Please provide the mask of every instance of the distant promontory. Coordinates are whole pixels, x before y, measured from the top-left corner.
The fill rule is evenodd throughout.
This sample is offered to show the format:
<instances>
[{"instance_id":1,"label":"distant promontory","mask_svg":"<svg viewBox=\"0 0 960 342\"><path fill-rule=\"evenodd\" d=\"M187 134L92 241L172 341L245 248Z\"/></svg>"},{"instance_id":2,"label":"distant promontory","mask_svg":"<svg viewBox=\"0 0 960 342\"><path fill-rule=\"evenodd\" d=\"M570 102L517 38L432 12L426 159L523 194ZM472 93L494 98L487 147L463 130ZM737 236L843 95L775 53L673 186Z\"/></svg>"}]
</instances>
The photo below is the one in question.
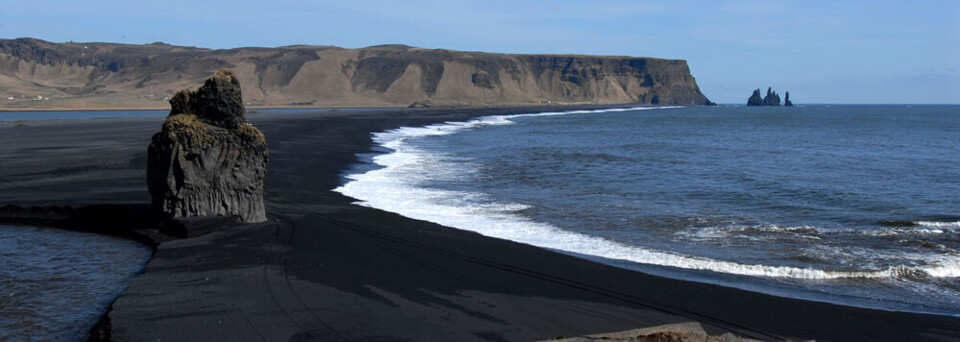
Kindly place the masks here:
<instances>
[{"instance_id":1,"label":"distant promontory","mask_svg":"<svg viewBox=\"0 0 960 342\"><path fill-rule=\"evenodd\" d=\"M244 87L243 99L245 106L353 106L406 107L416 103L434 106L530 105L535 104L606 104L703 105L711 103L700 90L685 61L639 57L570 55L537 55L503 54L418 48L402 45L383 45L357 49L300 45L271 48L248 47L219 50L156 43L141 45L105 43L55 43L29 38L0 40L0 109L167 108L167 102L177 91L202 82L206 77L222 68L231 68Z\"/></svg>"},{"instance_id":2,"label":"distant promontory","mask_svg":"<svg viewBox=\"0 0 960 342\"><path fill-rule=\"evenodd\" d=\"M752 94L747 101L747 106L781 106L781 100L779 94L775 91L772 90L772 86L767 88L766 96L761 97L761 92L759 88L754 90ZM785 97L784 106L793 106L789 96L789 92L785 92Z\"/></svg>"}]
</instances>

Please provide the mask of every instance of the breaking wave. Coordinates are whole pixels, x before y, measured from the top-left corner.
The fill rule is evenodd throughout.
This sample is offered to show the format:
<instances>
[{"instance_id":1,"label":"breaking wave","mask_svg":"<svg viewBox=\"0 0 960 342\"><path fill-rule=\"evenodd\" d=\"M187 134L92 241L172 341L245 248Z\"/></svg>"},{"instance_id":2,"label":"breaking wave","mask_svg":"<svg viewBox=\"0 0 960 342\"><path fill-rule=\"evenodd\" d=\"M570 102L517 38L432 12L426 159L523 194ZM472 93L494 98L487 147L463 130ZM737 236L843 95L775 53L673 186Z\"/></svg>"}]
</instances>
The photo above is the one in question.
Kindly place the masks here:
<instances>
[{"instance_id":1,"label":"breaking wave","mask_svg":"<svg viewBox=\"0 0 960 342\"><path fill-rule=\"evenodd\" d=\"M960 261L946 258L921 266L893 266L881 269L848 271L738 263L635 246L600 237L564 230L552 225L533 221L516 213L530 207L517 203L498 203L481 193L435 189L419 186L424 181L447 177L457 177L463 173L463 165L448 162L449 157L441 153L425 151L405 142L409 138L453 134L461 130L490 125L514 125L513 118L528 116L568 115L656 109L646 107L490 116L463 122L450 122L420 127L405 127L374 134L374 142L394 152L373 157L373 162L382 168L358 174L347 175L348 182L333 190L358 200L357 204L397 213L408 217L475 232L488 236L510 240L559 251L644 264L749 276L803 279L883 278L937 278L960 277ZM745 228L779 230L801 234L809 234L817 228L807 227ZM921 221L920 226L929 227L935 224Z\"/></svg>"},{"instance_id":2,"label":"breaking wave","mask_svg":"<svg viewBox=\"0 0 960 342\"><path fill-rule=\"evenodd\" d=\"M934 228L960 228L960 220L956 221L943 222L927 221L920 221L916 222L916 224L923 227Z\"/></svg>"}]
</instances>

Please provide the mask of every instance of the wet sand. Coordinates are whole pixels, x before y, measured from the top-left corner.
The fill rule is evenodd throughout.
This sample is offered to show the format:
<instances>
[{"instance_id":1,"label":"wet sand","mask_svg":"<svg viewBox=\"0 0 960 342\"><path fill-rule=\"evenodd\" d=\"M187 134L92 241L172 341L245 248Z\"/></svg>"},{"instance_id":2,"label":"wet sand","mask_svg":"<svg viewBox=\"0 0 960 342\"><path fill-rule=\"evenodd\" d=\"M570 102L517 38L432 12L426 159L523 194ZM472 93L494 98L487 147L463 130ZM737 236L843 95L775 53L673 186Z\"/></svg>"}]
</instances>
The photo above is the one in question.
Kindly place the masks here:
<instances>
[{"instance_id":1,"label":"wet sand","mask_svg":"<svg viewBox=\"0 0 960 342\"><path fill-rule=\"evenodd\" d=\"M123 223L133 230L143 240L156 245L156 253L144 272L114 304L109 319L111 338L118 341L246 340L253 341L528 341L626 330L672 323L698 321L712 334L727 332L763 340L960 340L960 318L871 310L777 297L717 286L670 279L615 268L530 246L491 238L352 204L353 200L330 190L339 185L342 170L357 161L355 154L371 150L370 132L487 115L546 109L472 108L249 116L267 137L271 153L266 182L268 222L254 225L235 224L229 220L195 220L184 223L186 238L167 237L137 223L149 200L145 182L146 150L151 134L159 128L163 118L114 119L30 122L26 127L0 126L0 207L119 205L97 208L92 216L109 224Z\"/></svg>"}]
</instances>

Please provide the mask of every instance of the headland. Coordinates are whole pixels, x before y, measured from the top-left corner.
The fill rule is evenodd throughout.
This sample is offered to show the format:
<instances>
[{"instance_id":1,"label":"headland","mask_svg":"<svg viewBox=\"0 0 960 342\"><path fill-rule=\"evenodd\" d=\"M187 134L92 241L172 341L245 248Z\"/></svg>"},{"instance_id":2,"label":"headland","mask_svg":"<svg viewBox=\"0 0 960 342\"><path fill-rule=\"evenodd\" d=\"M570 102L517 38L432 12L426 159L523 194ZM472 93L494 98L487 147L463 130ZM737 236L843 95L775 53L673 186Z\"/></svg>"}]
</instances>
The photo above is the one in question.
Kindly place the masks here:
<instances>
[{"instance_id":1,"label":"headland","mask_svg":"<svg viewBox=\"0 0 960 342\"><path fill-rule=\"evenodd\" d=\"M701 105L710 103L700 90L685 60L619 56L501 54L420 48L402 45L382 45L357 49L301 45L270 48L249 47L218 50L158 43L139 45L108 43L56 43L30 38L0 39L0 110L91 109L99 108L166 109L168 100L180 89L192 87L220 68L232 68L244 87L244 101L249 108L282 106L305 107L406 107L416 103L422 106L466 106L572 104L602 104Z\"/></svg>"}]
</instances>

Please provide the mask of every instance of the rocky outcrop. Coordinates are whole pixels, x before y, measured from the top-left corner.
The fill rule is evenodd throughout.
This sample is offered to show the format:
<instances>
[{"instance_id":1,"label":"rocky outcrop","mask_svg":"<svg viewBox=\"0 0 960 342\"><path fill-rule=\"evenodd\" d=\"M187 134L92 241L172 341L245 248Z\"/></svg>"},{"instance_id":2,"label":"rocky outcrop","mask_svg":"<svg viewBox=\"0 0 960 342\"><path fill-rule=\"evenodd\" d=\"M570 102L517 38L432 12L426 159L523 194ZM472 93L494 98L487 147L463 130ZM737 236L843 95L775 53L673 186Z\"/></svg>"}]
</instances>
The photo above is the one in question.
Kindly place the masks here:
<instances>
[{"instance_id":1,"label":"rocky outcrop","mask_svg":"<svg viewBox=\"0 0 960 342\"><path fill-rule=\"evenodd\" d=\"M773 88L769 86L765 97L761 97L761 93L759 88L754 90L752 94L747 101L747 106L781 106L781 100L779 94L771 89ZM789 102L789 96L787 92L787 100L788 106L792 106L792 103Z\"/></svg>"},{"instance_id":2,"label":"rocky outcrop","mask_svg":"<svg viewBox=\"0 0 960 342\"><path fill-rule=\"evenodd\" d=\"M792 107L793 105L793 104L790 99L789 92L787 92L789 91L785 92L784 106L788 107Z\"/></svg>"},{"instance_id":3,"label":"rocky outcrop","mask_svg":"<svg viewBox=\"0 0 960 342\"><path fill-rule=\"evenodd\" d=\"M160 131L153 136L148 151L147 179L153 207L171 217L216 216L235 216L246 222L261 222L266 220L263 196L263 185L268 157L266 142L262 133L246 121L239 80L232 71L223 69L205 81L197 91L180 91L169 101L172 109Z\"/></svg>"},{"instance_id":4,"label":"rocky outcrop","mask_svg":"<svg viewBox=\"0 0 960 342\"><path fill-rule=\"evenodd\" d=\"M693 322L686 323L672 324L619 332L590 335L580 337L566 338L559 337L550 341L565 342L590 342L597 341L620 342L644 342L648 341L655 342L754 342L759 340L737 337L731 333L727 333L717 336L708 334L699 323Z\"/></svg>"},{"instance_id":5,"label":"rocky outcrop","mask_svg":"<svg viewBox=\"0 0 960 342\"><path fill-rule=\"evenodd\" d=\"M403 107L415 102L430 103L435 106L561 104L621 104L702 105L711 103L700 90L685 61L637 57L568 55L518 55L424 49L400 45L375 46L359 49L303 45L274 48L246 48L215 50L162 44L132 45L100 43L52 43L34 39L0 40L0 93L18 100L0 102L0 108L39 106L108 107L157 107L166 105L162 98L172 98L176 90L200 82L219 68L231 68L245 85L243 102L250 105L377 106ZM50 101L29 101L41 94Z\"/></svg>"},{"instance_id":6,"label":"rocky outcrop","mask_svg":"<svg viewBox=\"0 0 960 342\"><path fill-rule=\"evenodd\" d=\"M749 97L747 102L747 106L762 106L764 105L764 101L761 95L760 89L759 88L754 90L753 94Z\"/></svg>"},{"instance_id":7,"label":"rocky outcrop","mask_svg":"<svg viewBox=\"0 0 960 342\"><path fill-rule=\"evenodd\" d=\"M407 106L407 108L429 108L433 106L429 103L425 102L421 102L417 101Z\"/></svg>"},{"instance_id":8,"label":"rocky outcrop","mask_svg":"<svg viewBox=\"0 0 960 342\"><path fill-rule=\"evenodd\" d=\"M764 98L763 102L765 106L780 106L781 104L781 100L779 96L776 92L772 91L772 87L768 87L767 94Z\"/></svg>"}]
</instances>

